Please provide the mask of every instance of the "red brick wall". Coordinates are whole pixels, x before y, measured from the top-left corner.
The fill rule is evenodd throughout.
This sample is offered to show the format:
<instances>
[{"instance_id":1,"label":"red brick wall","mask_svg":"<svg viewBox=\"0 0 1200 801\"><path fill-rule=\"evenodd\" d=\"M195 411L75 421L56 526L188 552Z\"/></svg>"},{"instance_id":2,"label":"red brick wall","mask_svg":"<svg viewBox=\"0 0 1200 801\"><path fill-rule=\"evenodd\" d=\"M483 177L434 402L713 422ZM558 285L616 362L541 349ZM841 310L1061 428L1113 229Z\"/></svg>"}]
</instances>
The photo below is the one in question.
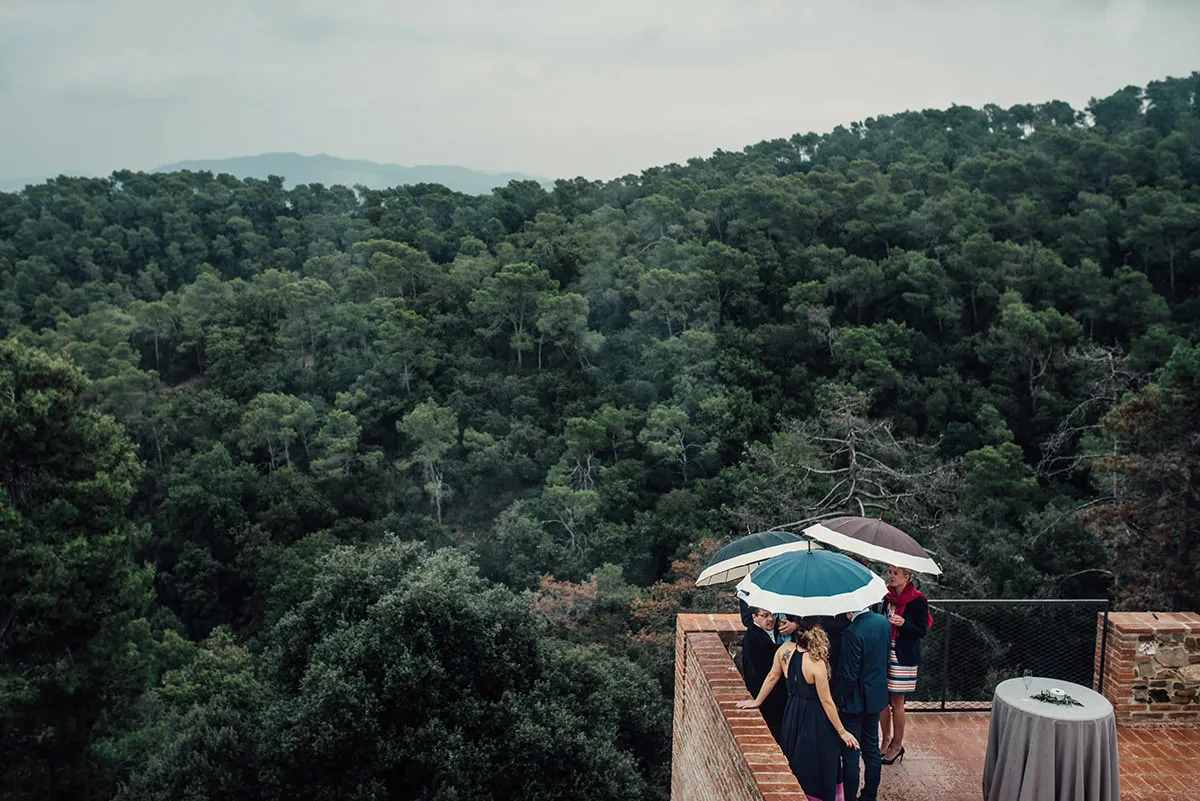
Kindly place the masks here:
<instances>
[{"instance_id":1,"label":"red brick wall","mask_svg":"<svg viewBox=\"0 0 1200 801\"><path fill-rule=\"evenodd\" d=\"M740 640L743 629L738 615L692 615L677 616L675 696L673 730L672 801L804 801L805 796L758 711L735 709L737 701L749 698L740 673L733 662L726 642Z\"/></svg>"},{"instance_id":2,"label":"red brick wall","mask_svg":"<svg viewBox=\"0 0 1200 801\"><path fill-rule=\"evenodd\" d=\"M1200 615L1194 612L1176 613L1141 613L1111 612L1108 617L1108 629L1102 686L1097 689L1113 704L1118 725L1151 725L1155 724L1200 725ZM1098 621L1097 650L1103 640L1104 619L1101 615ZM1099 652L1097 652L1095 675L1099 675Z\"/></svg>"}]
</instances>

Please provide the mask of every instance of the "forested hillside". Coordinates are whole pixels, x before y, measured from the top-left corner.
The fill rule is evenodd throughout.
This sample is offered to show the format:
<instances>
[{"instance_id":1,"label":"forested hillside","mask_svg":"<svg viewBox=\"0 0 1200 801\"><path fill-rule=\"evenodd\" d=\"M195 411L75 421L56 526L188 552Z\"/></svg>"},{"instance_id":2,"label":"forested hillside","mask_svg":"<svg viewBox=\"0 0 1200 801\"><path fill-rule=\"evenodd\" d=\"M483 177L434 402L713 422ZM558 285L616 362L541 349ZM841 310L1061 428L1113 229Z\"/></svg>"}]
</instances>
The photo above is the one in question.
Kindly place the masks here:
<instances>
[{"instance_id":1,"label":"forested hillside","mask_svg":"<svg viewBox=\"0 0 1200 801\"><path fill-rule=\"evenodd\" d=\"M691 583L716 540L838 513L881 515L926 543L947 572L926 591L946 597L1100 597L1139 608L1197 608L1200 544L1200 78L1196 74L1124 89L1079 111L1063 103L904 113L652 169L614 181L515 182L480 197L426 184L371 191L187 172L57 180L0 197L0 650L1 796L17 799L80 798L665 798L668 792L673 613L688 606L727 611L731 587L698 595Z\"/></svg>"}]
</instances>

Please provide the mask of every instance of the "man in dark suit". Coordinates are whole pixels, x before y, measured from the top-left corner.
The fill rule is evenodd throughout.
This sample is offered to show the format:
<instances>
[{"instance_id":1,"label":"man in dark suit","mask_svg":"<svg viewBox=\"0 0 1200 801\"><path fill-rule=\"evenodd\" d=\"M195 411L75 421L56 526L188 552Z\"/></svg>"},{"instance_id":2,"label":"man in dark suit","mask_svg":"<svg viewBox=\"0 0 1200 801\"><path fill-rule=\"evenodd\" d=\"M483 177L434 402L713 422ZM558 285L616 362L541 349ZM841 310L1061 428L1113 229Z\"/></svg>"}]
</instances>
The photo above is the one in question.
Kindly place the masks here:
<instances>
[{"instance_id":1,"label":"man in dark suit","mask_svg":"<svg viewBox=\"0 0 1200 801\"><path fill-rule=\"evenodd\" d=\"M757 698L764 681L772 668L776 651L778 646L773 633L776 622L774 614L760 608L750 607L751 624L747 626L743 639L742 650L743 675L745 686L752 697ZM786 703L786 680L786 676L777 683L759 709L773 736L779 741L784 708Z\"/></svg>"},{"instance_id":2,"label":"man in dark suit","mask_svg":"<svg viewBox=\"0 0 1200 801\"><path fill-rule=\"evenodd\" d=\"M830 643L829 654L829 676L832 689L836 680L838 668L840 663L841 643L843 633L850 624L850 619L844 615L821 616L816 619L826 633Z\"/></svg>"},{"instance_id":3,"label":"man in dark suit","mask_svg":"<svg viewBox=\"0 0 1200 801\"><path fill-rule=\"evenodd\" d=\"M881 759L878 729L880 712L888 706L887 677L888 654L891 635L891 624L881 614L866 609L846 614L850 621L842 635L841 649L833 695L842 724L858 739L861 751L843 750L843 782L847 801L856 798L860 801L876 801L881 775ZM860 751L864 766L864 783L861 794L855 795L858 789Z\"/></svg>"}]
</instances>

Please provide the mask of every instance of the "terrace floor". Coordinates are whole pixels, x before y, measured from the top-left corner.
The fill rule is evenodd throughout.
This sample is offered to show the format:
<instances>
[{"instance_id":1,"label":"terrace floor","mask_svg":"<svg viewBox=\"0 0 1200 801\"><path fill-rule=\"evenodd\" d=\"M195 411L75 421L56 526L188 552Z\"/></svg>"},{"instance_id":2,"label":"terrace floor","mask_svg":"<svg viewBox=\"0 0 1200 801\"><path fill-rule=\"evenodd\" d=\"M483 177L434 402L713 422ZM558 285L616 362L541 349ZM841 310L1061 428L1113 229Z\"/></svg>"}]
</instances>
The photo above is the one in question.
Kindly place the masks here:
<instances>
[{"instance_id":1,"label":"terrace floor","mask_svg":"<svg viewBox=\"0 0 1200 801\"><path fill-rule=\"evenodd\" d=\"M905 757L897 764L884 767L879 801L980 801L982 790L982 776L990 714L985 712L937 713L909 713ZM1200 727L1117 727L1122 801L1160 801L1164 798L1184 797L1200 788Z\"/></svg>"}]
</instances>

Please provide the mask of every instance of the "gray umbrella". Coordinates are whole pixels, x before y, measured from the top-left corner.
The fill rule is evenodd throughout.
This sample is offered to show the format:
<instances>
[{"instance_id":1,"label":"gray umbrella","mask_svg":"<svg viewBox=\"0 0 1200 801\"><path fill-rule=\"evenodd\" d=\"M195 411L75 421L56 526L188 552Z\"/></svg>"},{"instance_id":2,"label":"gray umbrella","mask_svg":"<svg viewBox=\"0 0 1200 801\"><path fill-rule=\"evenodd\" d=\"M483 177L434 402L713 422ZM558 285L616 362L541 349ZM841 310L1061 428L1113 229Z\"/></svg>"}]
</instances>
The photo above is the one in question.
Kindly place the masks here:
<instances>
[{"instance_id":1,"label":"gray umbrella","mask_svg":"<svg viewBox=\"0 0 1200 801\"><path fill-rule=\"evenodd\" d=\"M901 530L879 519L853 516L845 516L826 520L808 527L802 532L807 536L846 552L856 554L872 560L909 569L923 574L940 575L942 571L929 554L916 540Z\"/></svg>"}]
</instances>

